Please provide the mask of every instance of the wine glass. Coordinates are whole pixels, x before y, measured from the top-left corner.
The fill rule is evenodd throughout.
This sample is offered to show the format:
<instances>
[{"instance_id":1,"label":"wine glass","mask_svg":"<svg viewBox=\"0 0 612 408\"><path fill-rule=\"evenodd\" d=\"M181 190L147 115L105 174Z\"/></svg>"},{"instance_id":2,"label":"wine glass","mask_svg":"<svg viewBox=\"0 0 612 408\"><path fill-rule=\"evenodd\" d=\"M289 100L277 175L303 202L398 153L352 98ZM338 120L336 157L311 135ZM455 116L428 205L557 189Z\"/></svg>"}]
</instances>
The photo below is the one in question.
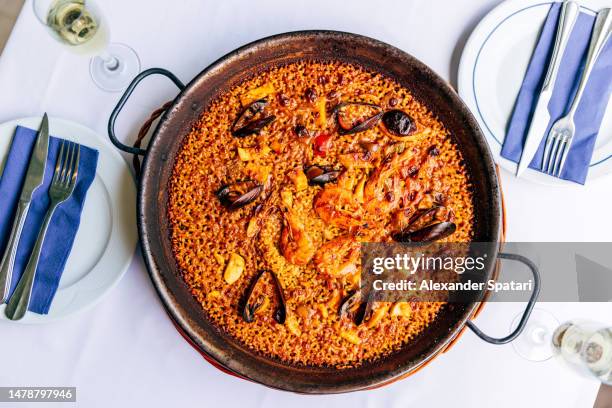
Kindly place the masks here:
<instances>
[{"instance_id":1,"label":"wine glass","mask_svg":"<svg viewBox=\"0 0 612 408\"><path fill-rule=\"evenodd\" d=\"M521 335L512 342L513 349L522 357L527 360L535 362L542 362L548 360L554 356L554 351L552 347L552 339L554 331L559 327L560 323L551 313L542 309L536 308L531 311L528 321ZM514 318L511 327L512 331L516 328L522 316L522 314Z\"/></svg>"},{"instance_id":2,"label":"wine glass","mask_svg":"<svg viewBox=\"0 0 612 408\"><path fill-rule=\"evenodd\" d=\"M34 12L39 21L49 29L55 39L68 46L71 51L79 54L92 56L90 63L90 75L95 84L104 91L115 92L123 90L140 71L140 61L135 51L126 45L117 43L109 43L109 29L97 5L91 0L33 0Z\"/></svg>"},{"instance_id":3,"label":"wine glass","mask_svg":"<svg viewBox=\"0 0 612 408\"><path fill-rule=\"evenodd\" d=\"M599 323L586 320L573 320L560 325L553 334L552 345L555 354L560 357L563 362L575 371L588 376L594 376L605 384L612 385L612 327L606 327Z\"/></svg>"},{"instance_id":4,"label":"wine glass","mask_svg":"<svg viewBox=\"0 0 612 408\"><path fill-rule=\"evenodd\" d=\"M522 334L512 343L515 350L520 356L530 361L539 362L545 361L555 356L574 371L585 376L594 377L605 384L612 385L612 327L607 327L599 323L583 319L576 319L560 324L552 314L542 309L534 309ZM517 316L511 327L512 330L517 326L521 316Z\"/></svg>"}]
</instances>

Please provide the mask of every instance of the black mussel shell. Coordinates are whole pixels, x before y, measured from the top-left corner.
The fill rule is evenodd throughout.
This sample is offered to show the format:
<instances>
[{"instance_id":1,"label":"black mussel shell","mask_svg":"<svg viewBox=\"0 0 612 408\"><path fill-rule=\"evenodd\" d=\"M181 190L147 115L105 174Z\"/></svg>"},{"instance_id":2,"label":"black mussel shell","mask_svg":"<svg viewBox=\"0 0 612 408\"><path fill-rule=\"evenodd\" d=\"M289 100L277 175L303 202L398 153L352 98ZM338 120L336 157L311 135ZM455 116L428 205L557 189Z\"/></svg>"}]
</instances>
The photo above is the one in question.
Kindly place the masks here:
<instances>
[{"instance_id":1,"label":"black mussel shell","mask_svg":"<svg viewBox=\"0 0 612 408\"><path fill-rule=\"evenodd\" d=\"M422 243L433 242L448 237L456 231L456 223L446 221L444 222L436 223L415 231L409 232L401 232L393 235L392 238L398 242L409 242Z\"/></svg>"},{"instance_id":2,"label":"black mussel shell","mask_svg":"<svg viewBox=\"0 0 612 408\"><path fill-rule=\"evenodd\" d=\"M400 110L395 109L385 112L382 117L382 121L386 129L391 133L397 136L408 136L413 133L416 129L414 122L410 116L404 112Z\"/></svg>"},{"instance_id":3,"label":"black mussel shell","mask_svg":"<svg viewBox=\"0 0 612 408\"><path fill-rule=\"evenodd\" d=\"M243 127L234 131L232 134L236 137L244 137L249 135L258 133L265 127L274 121L277 118L273 115L266 117L260 119L254 120Z\"/></svg>"},{"instance_id":4,"label":"black mussel shell","mask_svg":"<svg viewBox=\"0 0 612 408\"><path fill-rule=\"evenodd\" d=\"M368 302L362 302L361 290L357 290L350 293L342 302L339 308L339 314L340 318L348 318L352 320L357 325L361 324L364 320L368 307Z\"/></svg>"},{"instance_id":5,"label":"black mussel shell","mask_svg":"<svg viewBox=\"0 0 612 408\"><path fill-rule=\"evenodd\" d=\"M433 207L416 211L410 219L407 228L402 232L414 230L413 226L418 222L427 219L427 217L431 217L430 221L426 221L428 224L432 222L433 217L435 216L437 211L443 207L439 206L433 206Z\"/></svg>"},{"instance_id":6,"label":"black mussel shell","mask_svg":"<svg viewBox=\"0 0 612 408\"><path fill-rule=\"evenodd\" d=\"M342 102L336 106L333 110L339 129L339 134L346 135L362 132L372 128L378 123L383 116L383 112L381 107L377 105L363 102ZM366 107L371 109L367 116L348 123L343 120L346 111L356 107Z\"/></svg>"},{"instance_id":7,"label":"black mussel shell","mask_svg":"<svg viewBox=\"0 0 612 408\"><path fill-rule=\"evenodd\" d=\"M245 181L241 181L231 184L225 185L218 190L216 194L223 205L230 210L235 210L245 206L255 200L262 192L264 188L263 185L251 180L247 180Z\"/></svg>"},{"instance_id":8,"label":"black mussel shell","mask_svg":"<svg viewBox=\"0 0 612 408\"><path fill-rule=\"evenodd\" d=\"M361 299L361 292L357 290L350 293L348 295L342 302L339 308L339 314L341 318L347 317L358 303L360 303Z\"/></svg>"},{"instance_id":9,"label":"black mussel shell","mask_svg":"<svg viewBox=\"0 0 612 408\"><path fill-rule=\"evenodd\" d=\"M277 323L284 324L287 315L286 308L286 303L283 290L275 273L269 270L261 270L254 278L246 292L243 302L241 313L244 320L249 323L253 322L257 311L263 303L263 301L258 299L255 303L252 298L254 290L261 278L267 273L271 275L279 300L279 305L274 312L273 317Z\"/></svg>"},{"instance_id":10,"label":"black mussel shell","mask_svg":"<svg viewBox=\"0 0 612 408\"><path fill-rule=\"evenodd\" d=\"M280 304L274 314L274 319L280 324L284 324L286 317L287 313L286 308L286 303L283 289L277 276L274 272L268 271L271 275L275 284L276 290L279 297Z\"/></svg>"},{"instance_id":11,"label":"black mussel shell","mask_svg":"<svg viewBox=\"0 0 612 408\"><path fill-rule=\"evenodd\" d=\"M341 172L340 170L335 170L329 167L323 166L313 165L305 168L305 174L308 180L310 185L317 185L322 186L330 182L336 181Z\"/></svg>"},{"instance_id":12,"label":"black mussel shell","mask_svg":"<svg viewBox=\"0 0 612 408\"><path fill-rule=\"evenodd\" d=\"M242 316L244 320L248 323L254 322L255 314L259 309L263 303L263 301L258 301L257 303L253 304L247 302L244 307L242 311Z\"/></svg>"},{"instance_id":13,"label":"black mussel shell","mask_svg":"<svg viewBox=\"0 0 612 408\"><path fill-rule=\"evenodd\" d=\"M248 288L242 300L240 308L242 317L247 323L251 323L254 319L254 315L261 306L262 302L258 302L255 304L253 304L251 299L253 295L254 290L258 282L261 278L264 272L265 271L260 271L253 279Z\"/></svg>"},{"instance_id":14,"label":"black mussel shell","mask_svg":"<svg viewBox=\"0 0 612 408\"><path fill-rule=\"evenodd\" d=\"M275 116L273 115L265 117L257 117L264 109L268 102L265 98L253 102L242 111L232 126L232 135L236 137L244 137L253 134L259 133L263 128L271 123L275 120Z\"/></svg>"}]
</instances>

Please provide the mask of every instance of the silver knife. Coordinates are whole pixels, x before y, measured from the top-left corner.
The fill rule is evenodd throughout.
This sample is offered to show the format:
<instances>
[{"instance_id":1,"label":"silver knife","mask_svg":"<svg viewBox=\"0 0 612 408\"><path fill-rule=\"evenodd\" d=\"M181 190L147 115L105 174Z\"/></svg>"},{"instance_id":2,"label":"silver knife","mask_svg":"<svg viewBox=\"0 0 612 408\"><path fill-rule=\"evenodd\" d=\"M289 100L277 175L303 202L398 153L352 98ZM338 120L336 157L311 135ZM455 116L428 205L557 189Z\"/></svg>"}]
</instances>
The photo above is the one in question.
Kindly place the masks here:
<instances>
[{"instance_id":1,"label":"silver knife","mask_svg":"<svg viewBox=\"0 0 612 408\"><path fill-rule=\"evenodd\" d=\"M49 137L49 127L47 114L45 112L38 133L37 140L32 152L19 200L15 217L9 239L0 264L0 304L4 302L8 296L11 284L11 279L16 253L24 223L27 215L34 191L43 184L45 168L48 153Z\"/></svg>"},{"instance_id":2,"label":"silver knife","mask_svg":"<svg viewBox=\"0 0 612 408\"><path fill-rule=\"evenodd\" d=\"M557 30L553 51L546 76L542 86L536 107L534 111L516 174L517 178L526 170L533 158L544 136L551 118L548 107L553 91L562 58L568 42L571 33L580 11L580 7L576 2L570 1L565 1L562 7Z\"/></svg>"}]
</instances>

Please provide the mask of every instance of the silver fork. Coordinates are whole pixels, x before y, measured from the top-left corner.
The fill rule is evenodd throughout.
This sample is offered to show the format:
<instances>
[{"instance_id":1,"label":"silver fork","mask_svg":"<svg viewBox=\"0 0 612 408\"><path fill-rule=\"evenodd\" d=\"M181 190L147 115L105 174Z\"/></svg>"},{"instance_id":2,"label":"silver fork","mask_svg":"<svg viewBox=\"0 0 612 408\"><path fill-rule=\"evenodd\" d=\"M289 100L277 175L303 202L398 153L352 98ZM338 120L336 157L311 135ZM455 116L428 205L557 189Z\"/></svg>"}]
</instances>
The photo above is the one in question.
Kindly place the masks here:
<instances>
[{"instance_id":1,"label":"silver fork","mask_svg":"<svg viewBox=\"0 0 612 408\"><path fill-rule=\"evenodd\" d=\"M6 316L12 320L18 320L24 317L28 308L30 302L35 275L42 247L49 224L52 217L57 206L68 199L72 194L74 190L78 173L80 154L80 146L74 143L63 141L60 148L51 185L49 189L50 204L46 214L40 231L26 267L22 276L9 302L5 311Z\"/></svg>"},{"instance_id":2,"label":"silver fork","mask_svg":"<svg viewBox=\"0 0 612 408\"><path fill-rule=\"evenodd\" d=\"M554 123L547 138L544 150L542 165L542 171L555 176L559 177L564 167L575 133L576 129L574 121L574 116L579 105L589 78L596 61L605 45L612 31L612 13L609 7L598 12L592 33L585 65L577 91L568 113Z\"/></svg>"}]
</instances>

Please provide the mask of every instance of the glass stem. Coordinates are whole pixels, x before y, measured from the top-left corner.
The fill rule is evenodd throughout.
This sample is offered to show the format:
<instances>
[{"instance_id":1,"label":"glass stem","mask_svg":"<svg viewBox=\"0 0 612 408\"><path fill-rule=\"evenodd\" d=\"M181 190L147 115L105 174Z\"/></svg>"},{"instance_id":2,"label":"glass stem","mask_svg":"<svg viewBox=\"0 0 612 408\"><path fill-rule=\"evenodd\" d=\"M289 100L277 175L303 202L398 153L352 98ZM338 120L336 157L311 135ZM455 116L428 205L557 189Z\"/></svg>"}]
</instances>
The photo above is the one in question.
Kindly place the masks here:
<instances>
[{"instance_id":1,"label":"glass stem","mask_svg":"<svg viewBox=\"0 0 612 408\"><path fill-rule=\"evenodd\" d=\"M117 58L105 51L103 51L99 56L104 62L104 67L109 71L113 72L117 70L119 68L120 64L119 60Z\"/></svg>"}]
</instances>

